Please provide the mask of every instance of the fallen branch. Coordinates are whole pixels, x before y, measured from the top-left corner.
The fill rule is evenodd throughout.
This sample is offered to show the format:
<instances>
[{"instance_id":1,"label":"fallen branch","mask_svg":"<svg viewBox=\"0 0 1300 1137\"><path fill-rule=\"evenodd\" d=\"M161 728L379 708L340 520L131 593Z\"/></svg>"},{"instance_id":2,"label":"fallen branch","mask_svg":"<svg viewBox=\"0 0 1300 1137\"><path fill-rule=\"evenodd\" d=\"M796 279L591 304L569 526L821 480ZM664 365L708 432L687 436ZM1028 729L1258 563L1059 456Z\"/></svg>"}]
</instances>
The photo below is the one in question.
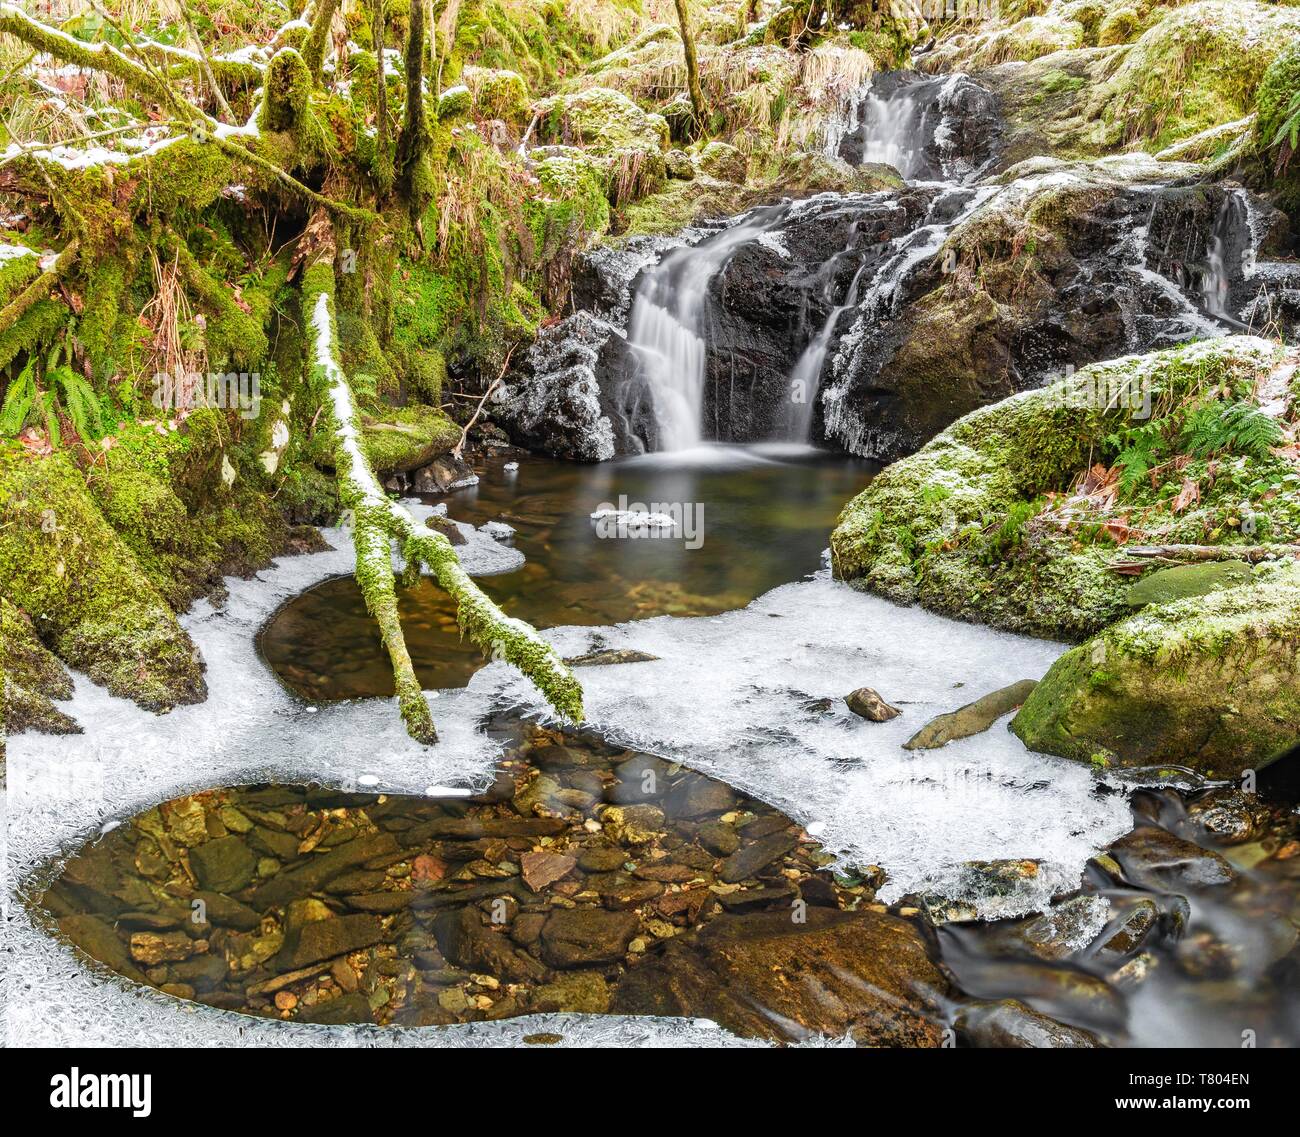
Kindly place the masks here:
<instances>
[{"instance_id":1,"label":"fallen branch","mask_svg":"<svg viewBox=\"0 0 1300 1137\"><path fill-rule=\"evenodd\" d=\"M1155 559L1183 563L1209 562L1224 560L1241 560L1251 564L1284 557L1300 557L1300 545L1280 544L1268 544L1237 546L1198 545L1188 544L1170 544L1155 546L1125 546L1120 551L1126 556L1149 560ZM1118 563L1112 567L1119 571L1121 567Z\"/></svg>"},{"instance_id":2,"label":"fallen branch","mask_svg":"<svg viewBox=\"0 0 1300 1137\"><path fill-rule=\"evenodd\" d=\"M493 392L503 381L516 345L512 345L507 352L499 374L482 395L473 414L462 430L461 436L452 453L458 461L462 459L464 448L468 438L469 432L481 415L486 402Z\"/></svg>"},{"instance_id":3,"label":"fallen branch","mask_svg":"<svg viewBox=\"0 0 1300 1137\"><path fill-rule=\"evenodd\" d=\"M351 388L338 360L334 300L334 242L330 238L313 250L302 284L304 315L309 329L312 383L331 418L336 438L334 453L341 503L352 515L357 580L371 614L379 626L392 664L401 715L412 738L427 744L436 741L436 731L406 645L399 618L392 562L392 540L400 541L408 581L426 568L457 603L457 623L492 658L508 661L530 678L560 714L575 721L582 718L582 690L568 666L529 624L506 615L466 574L446 537L413 518L408 511L385 495L363 450Z\"/></svg>"},{"instance_id":4,"label":"fallen branch","mask_svg":"<svg viewBox=\"0 0 1300 1137\"><path fill-rule=\"evenodd\" d=\"M47 297L50 291L76 260L79 252L79 242L74 239L61 252L50 267L34 280L8 305L0 313L0 334L7 332L28 309L38 301Z\"/></svg>"}]
</instances>

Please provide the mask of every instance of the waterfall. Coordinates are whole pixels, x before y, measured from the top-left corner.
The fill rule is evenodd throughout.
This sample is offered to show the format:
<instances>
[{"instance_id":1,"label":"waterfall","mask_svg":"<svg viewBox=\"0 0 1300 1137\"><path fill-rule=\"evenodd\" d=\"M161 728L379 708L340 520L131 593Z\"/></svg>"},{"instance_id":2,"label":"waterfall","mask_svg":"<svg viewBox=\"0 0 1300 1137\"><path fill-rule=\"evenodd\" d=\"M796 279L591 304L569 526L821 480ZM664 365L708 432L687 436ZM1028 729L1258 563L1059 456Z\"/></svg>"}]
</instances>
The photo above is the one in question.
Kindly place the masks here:
<instances>
[{"instance_id":1,"label":"waterfall","mask_svg":"<svg viewBox=\"0 0 1300 1137\"><path fill-rule=\"evenodd\" d=\"M816 336L804 350L791 373L790 384L790 403L785 418L783 438L791 441L808 442L812 440L813 415L823 367L840 318L848 311L857 307L860 284L869 265L864 261L855 272L843 303L833 308ZM833 274L826 284L827 292L833 286Z\"/></svg>"},{"instance_id":2,"label":"waterfall","mask_svg":"<svg viewBox=\"0 0 1300 1137\"><path fill-rule=\"evenodd\" d=\"M863 98L861 134L863 141L862 164L884 164L894 167L906 179L912 178L917 171L919 153L926 139L921 127L924 114L922 104L905 88L899 88L883 98L870 90Z\"/></svg>"},{"instance_id":3,"label":"waterfall","mask_svg":"<svg viewBox=\"0 0 1300 1137\"><path fill-rule=\"evenodd\" d=\"M1241 233L1248 231L1246 208L1239 191L1232 191L1226 194L1220 207L1206 247L1205 266L1200 279L1200 295L1204 309L1216 318L1239 327L1245 326L1228 307L1232 276L1229 260L1234 239Z\"/></svg>"},{"instance_id":4,"label":"waterfall","mask_svg":"<svg viewBox=\"0 0 1300 1137\"><path fill-rule=\"evenodd\" d=\"M634 300L629 323L628 343L642 367L654 400L659 450L682 450L698 444L702 439L703 394L708 357L704 321L709 283L739 248L774 228L786 210L784 206L757 210L698 246L675 249L656 266L645 273Z\"/></svg>"}]
</instances>

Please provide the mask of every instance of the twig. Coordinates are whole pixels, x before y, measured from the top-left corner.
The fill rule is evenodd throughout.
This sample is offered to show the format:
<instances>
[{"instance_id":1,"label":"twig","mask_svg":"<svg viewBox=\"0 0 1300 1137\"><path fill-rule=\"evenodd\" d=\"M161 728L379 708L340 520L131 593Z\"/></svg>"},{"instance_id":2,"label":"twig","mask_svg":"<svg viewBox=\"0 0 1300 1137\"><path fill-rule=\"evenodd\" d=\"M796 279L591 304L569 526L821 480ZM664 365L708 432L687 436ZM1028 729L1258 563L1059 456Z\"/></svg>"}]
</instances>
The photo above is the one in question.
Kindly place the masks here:
<instances>
[{"instance_id":1,"label":"twig","mask_svg":"<svg viewBox=\"0 0 1300 1137\"><path fill-rule=\"evenodd\" d=\"M517 345L512 345L507 352L500 372L496 379L491 383L480 399L474 413L464 427L459 441L452 451L454 458L458 461L462 459L464 447L470 430L475 424L481 415L486 402L493 392L503 381L507 371L511 357Z\"/></svg>"}]
</instances>

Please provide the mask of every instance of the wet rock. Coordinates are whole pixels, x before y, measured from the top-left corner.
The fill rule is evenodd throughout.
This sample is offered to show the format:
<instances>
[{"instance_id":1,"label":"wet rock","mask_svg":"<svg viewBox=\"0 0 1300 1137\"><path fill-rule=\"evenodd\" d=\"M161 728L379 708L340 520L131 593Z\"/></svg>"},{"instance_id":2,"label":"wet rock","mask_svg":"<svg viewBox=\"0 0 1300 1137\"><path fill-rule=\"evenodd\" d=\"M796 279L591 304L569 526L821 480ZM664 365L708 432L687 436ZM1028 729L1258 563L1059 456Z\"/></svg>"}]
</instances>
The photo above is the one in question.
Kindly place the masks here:
<instances>
[{"instance_id":1,"label":"wet rock","mask_svg":"<svg viewBox=\"0 0 1300 1137\"><path fill-rule=\"evenodd\" d=\"M1141 948L1160 920L1160 908L1151 899L1141 898L1130 904L1118 925L1100 948L1102 955L1125 957Z\"/></svg>"},{"instance_id":2,"label":"wet rock","mask_svg":"<svg viewBox=\"0 0 1300 1137\"><path fill-rule=\"evenodd\" d=\"M252 906L261 909L284 904L298 896L306 895L321 888L339 874L380 856L397 851L397 841L390 833L380 833L357 838L324 854L316 856L296 869L277 875L256 889L250 902Z\"/></svg>"},{"instance_id":3,"label":"wet rock","mask_svg":"<svg viewBox=\"0 0 1300 1137\"><path fill-rule=\"evenodd\" d=\"M1111 906L1106 899L1095 895L1083 895L1066 900L1038 916L997 927L989 941L995 951L1026 953L1047 961L1062 960L1087 948L1106 927Z\"/></svg>"},{"instance_id":4,"label":"wet rock","mask_svg":"<svg viewBox=\"0 0 1300 1137\"><path fill-rule=\"evenodd\" d=\"M899 709L888 704L874 689L863 687L852 692L844 699L851 711L861 717L874 722L882 722L890 720L902 713Z\"/></svg>"},{"instance_id":5,"label":"wet rock","mask_svg":"<svg viewBox=\"0 0 1300 1137\"><path fill-rule=\"evenodd\" d=\"M955 1021L956 1028L972 1046L984 1048L1098 1048L1101 1044L1094 1035L1086 1031L1067 1026L1035 1011L1017 1000L1008 999L999 1001L973 1004L962 1008Z\"/></svg>"},{"instance_id":6,"label":"wet rock","mask_svg":"<svg viewBox=\"0 0 1300 1137\"><path fill-rule=\"evenodd\" d=\"M792 885L779 886L745 889L734 892L719 894L719 902L726 912L737 913L765 910L779 906L789 909L799 897Z\"/></svg>"},{"instance_id":7,"label":"wet rock","mask_svg":"<svg viewBox=\"0 0 1300 1137\"><path fill-rule=\"evenodd\" d=\"M601 820L610 836L615 840L633 845L648 844L664 829L665 813L654 805L633 805L607 807L600 814Z\"/></svg>"},{"instance_id":8,"label":"wet rock","mask_svg":"<svg viewBox=\"0 0 1300 1137\"><path fill-rule=\"evenodd\" d=\"M629 943L639 929L639 921L635 913L590 909L555 910L547 919L541 933L543 956L551 966L563 968L616 961L625 954Z\"/></svg>"},{"instance_id":9,"label":"wet rock","mask_svg":"<svg viewBox=\"0 0 1300 1137\"><path fill-rule=\"evenodd\" d=\"M805 924L794 923L787 912L718 917L701 932L676 937L654 952L618 985L611 1008L616 1013L706 1017L742 1036L790 1042L822 1033L832 1037L852 1036L861 1046L940 1046L943 1036L931 1001L947 992L947 982L929 958L922 938L913 926L892 916L873 912L847 913L809 907Z\"/></svg>"},{"instance_id":10,"label":"wet rock","mask_svg":"<svg viewBox=\"0 0 1300 1137\"><path fill-rule=\"evenodd\" d=\"M362 913L311 921L287 936L279 957L280 967L293 970L380 943L384 937L382 928L376 916Z\"/></svg>"},{"instance_id":11,"label":"wet rock","mask_svg":"<svg viewBox=\"0 0 1300 1137\"><path fill-rule=\"evenodd\" d=\"M734 809L737 803L736 795L726 784L702 775L687 774L674 784L665 802L665 810L671 817L694 819L727 812Z\"/></svg>"},{"instance_id":12,"label":"wet rock","mask_svg":"<svg viewBox=\"0 0 1300 1137\"><path fill-rule=\"evenodd\" d=\"M1227 885L1236 878L1236 873L1222 857L1155 826L1142 826L1118 841L1109 850L1129 881L1147 888L1162 891L1177 891Z\"/></svg>"},{"instance_id":13,"label":"wet rock","mask_svg":"<svg viewBox=\"0 0 1300 1137\"><path fill-rule=\"evenodd\" d=\"M753 878L769 866L793 850L797 844L797 834L791 829L768 834L746 843L723 862L719 875L721 880L727 883L736 883Z\"/></svg>"},{"instance_id":14,"label":"wet rock","mask_svg":"<svg viewBox=\"0 0 1300 1137\"><path fill-rule=\"evenodd\" d=\"M360 894L348 895L343 898L348 907L356 911L385 915L401 911L412 903L415 894L410 890L398 889Z\"/></svg>"},{"instance_id":15,"label":"wet rock","mask_svg":"<svg viewBox=\"0 0 1300 1137\"><path fill-rule=\"evenodd\" d=\"M988 694L952 712L936 716L903 745L907 750L938 748L951 741L981 733L989 728L997 719L1021 706L1037 684L1036 680L1023 680Z\"/></svg>"},{"instance_id":16,"label":"wet rock","mask_svg":"<svg viewBox=\"0 0 1300 1137\"><path fill-rule=\"evenodd\" d=\"M239 891L250 883L256 870L256 857L242 838L233 835L207 841L190 850L190 864L201 887L206 890L219 893L231 893Z\"/></svg>"},{"instance_id":17,"label":"wet rock","mask_svg":"<svg viewBox=\"0 0 1300 1137\"><path fill-rule=\"evenodd\" d=\"M1235 789L1215 789L1198 797L1187 806L1188 819L1198 832L1213 843L1224 846L1234 846L1254 840L1263 832L1269 818L1267 806L1257 798Z\"/></svg>"},{"instance_id":18,"label":"wet rock","mask_svg":"<svg viewBox=\"0 0 1300 1137\"><path fill-rule=\"evenodd\" d=\"M125 945L108 922L96 916L79 914L66 916L58 920L59 931L86 955L136 982L147 983L147 979L131 958Z\"/></svg>"},{"instance_id":19,"label":"wet rock","mask_svg":"<svg viewBox=\"0 0 1300 1137\"><path fill-rule=\"evenodd\" d=\"M656 756L642 754L634 756L619 764L616 773L616 780L607 793L607 800L620 804L631 804L657 802L667 792L670 765Z\"/></svg>"},{"instance_id":20,"label":"wet rock","mask_svg":"<svg viewBox=\"0 0 1300 1137\"><path fill-rule=\"evenodd\" d=\"M155 965L162 962L183 960L188 958L198 950L207 950L206 941L193 941L183 932L156 933L148 932L135 932L130 939L130 953L134 959L147 965Z\"/></svg>"},{"instance_id":21,"label":"wet rock","mask_svg":"<svg viewBox=\"0 0 1300 1137\"><path fill-rule=\"evenodd\" d=\"M564 659L567 665L574 666L605 665L657 661L659 657L634 649L604 649Z\"/></svg>"},{"instance_id":22,"label":"wet rock","mask_svg":"<svg viewBox=\"0 0 1300 1137\"><path fill-rule=\"evenodd\" d=\"M295 1017L295 1021L323 1025L342 1025L358 1023L370 1023L374 1021L374 1016L367 998L359 992L353 992L310 1006L301 1007Z\"/></svg>"},{"instance_id":23,"label":"wet rock","mask_svg":"<svg viewBox=\"0 0 1300 1137\"><path fill-rule=\"evenodd\" d=\"M621 868L628 859L628 851L614 846L597 846L583 849L578 856L577 864L583 871L596 873L612 871Z\"/></svg>"},{"instance_id":24,"label":"wet rock","mask_svg":"<svg viewBox=\"0 0 1300 1137\"><path fill-rule=\"evenodd\" d=\"M525 853L521 859L522 872L526 884L536 892L540 892L547 886L567 876L576 865L576 858L570 855L546 851Z\"/></svg>"},{"instance_id":25,"label":"wet rock","mask_svg":"<svg viewBox=\"0 0 1300 1137\"><path fill-rule=\"evenodd\" d=\"M697 831L697 839L709 852L723 857L729 856L740 847L740 838L734 826L721 821L710 821L701 825Z\"/></svg>"},{"instance_id":26,"label":"wet rock","mask_svg":"<svg viewBox=\"0 0 1300 1137\"><path fill-rule=\"evenodd\" d=\"M609 1009L611 996L608 984L602 976L590 972L560 974L550 982L534 989L531 1001L531 1009L540 1012L559 1012L597 1014L606 1013Z\"/></svg>"},{"instance_id":27,"label":"wet rock","mask_svg":"<svg viewBox=\"0 0 1300 1137\"><path fill-rule=\"evenodd\" d=\"M470 971L488 974L507 982L535 981L545 975L545 969L536 960L517 950L507 936L487 926L478 911L468 908L441 913L433 922L433 931L440 950L447 960Z\"/></svg>"}]
</instances>

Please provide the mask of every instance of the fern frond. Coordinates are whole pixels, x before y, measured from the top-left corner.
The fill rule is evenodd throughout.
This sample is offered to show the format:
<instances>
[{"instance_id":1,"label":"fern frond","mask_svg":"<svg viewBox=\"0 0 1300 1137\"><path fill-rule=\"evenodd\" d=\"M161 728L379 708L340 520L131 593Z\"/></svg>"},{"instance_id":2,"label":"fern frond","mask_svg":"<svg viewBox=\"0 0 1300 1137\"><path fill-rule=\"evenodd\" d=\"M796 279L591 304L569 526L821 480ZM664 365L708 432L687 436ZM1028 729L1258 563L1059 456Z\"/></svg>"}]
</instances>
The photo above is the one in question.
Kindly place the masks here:
<instances>
[{"instance_id":1,"label":"fern frond","mask_svg":"<svg viewBox=\"0 0 1300 1137\"><path fill-rule=\"evenodd\" d=\"M0 434L17 435L26 424L37 395L37 391L33 376L33 364L30 360L10 386L0 411Z\"/></svg>"}]
</instances>

